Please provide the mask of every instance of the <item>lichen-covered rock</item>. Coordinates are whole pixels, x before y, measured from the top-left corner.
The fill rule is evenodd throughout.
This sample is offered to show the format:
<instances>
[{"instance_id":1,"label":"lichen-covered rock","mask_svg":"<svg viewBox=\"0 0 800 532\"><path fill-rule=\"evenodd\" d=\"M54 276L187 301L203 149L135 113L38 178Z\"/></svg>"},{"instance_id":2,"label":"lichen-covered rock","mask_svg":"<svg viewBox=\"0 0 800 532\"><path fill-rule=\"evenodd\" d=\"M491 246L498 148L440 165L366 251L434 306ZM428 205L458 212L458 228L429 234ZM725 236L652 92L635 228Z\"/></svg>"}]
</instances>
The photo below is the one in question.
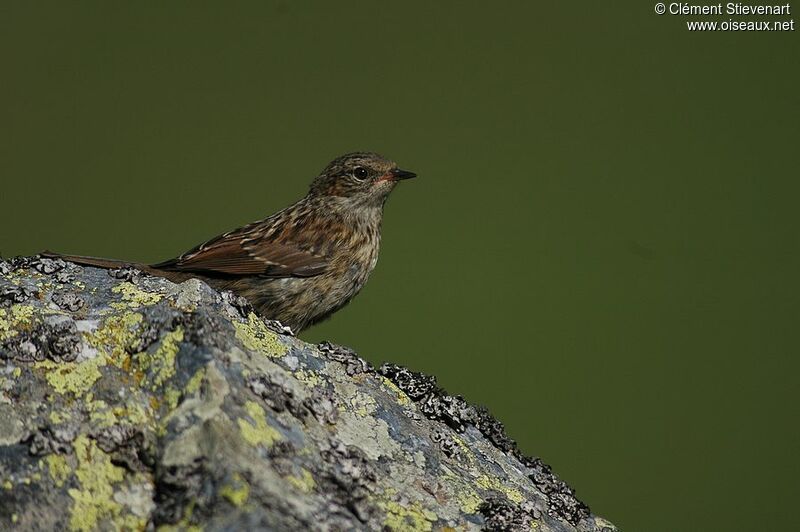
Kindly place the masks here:
<instances>
[{"instance_id":1,"label":"lichen-covered rock","mask_svg":"<svg viewBox=\"0 0 800 532\"><path fill-rule=\"evenodd\" d=\"M314 347L291 336L279 324L256 317L241 298L216 292L195 279L178 285L131 270L106 271L39 257L0 261L0 529L39 530L464 530L613 531L613 525L593 515L541 460L523 456L497 420L460 397L447 395L432 378L388 363L377 370L348 349L327 343Z\"/></svg>"}]
</instances>

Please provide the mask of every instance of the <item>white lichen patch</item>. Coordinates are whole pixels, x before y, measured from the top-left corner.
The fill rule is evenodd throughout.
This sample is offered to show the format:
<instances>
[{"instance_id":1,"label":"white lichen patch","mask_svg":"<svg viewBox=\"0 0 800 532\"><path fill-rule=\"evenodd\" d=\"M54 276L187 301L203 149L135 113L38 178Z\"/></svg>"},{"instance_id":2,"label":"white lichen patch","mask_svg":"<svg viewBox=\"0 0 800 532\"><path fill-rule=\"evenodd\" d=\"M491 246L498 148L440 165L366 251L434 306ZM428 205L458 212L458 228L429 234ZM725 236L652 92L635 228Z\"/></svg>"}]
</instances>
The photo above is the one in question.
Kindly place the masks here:
<instances>
[{"instance_id":1,"label":"white lichen patch","mask_svg":"<svg viewBox=\"0 0 800 532\"><path fill-rule=\"evenodd\" d=\"M346 410L340 413L338 424L338 438L347 445L353 445L359 448L372 460L376 460L382 456L393 457L405 454L398 442L389 435L388 424L381 419L374 417L365 417L350 411Z\"/></svg>"}]
</instances>

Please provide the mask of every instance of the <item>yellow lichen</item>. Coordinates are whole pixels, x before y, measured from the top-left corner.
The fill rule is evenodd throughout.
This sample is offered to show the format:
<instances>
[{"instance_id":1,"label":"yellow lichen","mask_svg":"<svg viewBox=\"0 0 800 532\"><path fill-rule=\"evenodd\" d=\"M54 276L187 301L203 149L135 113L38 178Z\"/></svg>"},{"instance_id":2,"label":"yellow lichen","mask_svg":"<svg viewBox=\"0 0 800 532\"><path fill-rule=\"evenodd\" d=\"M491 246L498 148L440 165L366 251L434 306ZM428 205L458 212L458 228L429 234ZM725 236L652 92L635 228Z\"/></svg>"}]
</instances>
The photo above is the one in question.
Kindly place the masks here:
<instances>
[{"instance_id":1,"label":"yellow lichen","mask_svg":"<svg viewBox=\"0 0 800 532\"><path fill-rule=\"evenodd\" d=\"M453 487L454 497L462 511L468 514L477 512L479 506L484 499L479 494L472 486L461 481L451 473L443 476L447 484ZM503 493L512 501L518 504L524 501L524 497L518 489L507 485L498 477L493 475L481 474L474 482L475 485L485 490L496 491ZM465 454L472 461L476 460L470 451L465 449ZM457 437L453 436L459 445L466 447L466 444Z\"/></svg>"},{"instance_id":2,"label":"yellow lichen","mask_svg":"<svg viewBox=\"0 0 800 532\"><path fill-rule=\"evenodd\" d=\"M410 532L431 531L433 523L438 519L437 515L432 511L425 508L417 501L405 505L392 501L388 501L379 504L386 512L386 517L383 524L389 530L393 532Z\"/></svg>"},{"instance_id":3,"label":"yellow lichen","mask_svg":"<svg viewBox=\"0 0 800 532\"><path fill-rule=\"evenodd\" d=\"M466 486L456 486L455 491L455 498L461 510L467 514L472 514L477 512L479 507L483 500L477 492L470 487L465 485Z\"/></svg>"},{"instance_id":4,"label":"yellow lichen","mask_svg":"<svg viewBox=\"0 0 800 532\"><path fill-rule=\"evenodd\" d=\"M90 421L97 424L100 427L109 427L114 425L119 421L115 413L115 409L110 407L104 400L96 400L96 401L89 399L87 402L87 409L90 415Z\"/></svg>"},{"instance_id":5,"label":"yellow lichen","mask_svg":"<svg viewBox=\"0 0 800 532\"><path fill-rule=\"evenodd\" d=\"M18 378L21 376L22 372L22 368L20 367L15 367L13 371L12 370L12 375L14 378Z\"/></svg>"},{"instance_id":6,"label":"yellow lichen","mask_svg":"<svg viewBox=\"0 0 800 532\"><path fill-rule=\"evenodd\" d=\"M233 478L233 484L228 484L224 485L220 488L219 493L235 506L240 507L247 502L250 488L248 484L238 473L234 473Z\"/></svg>"},{"instance_id":7,"label":"yellow lichen","mask_svg":"<svg viewBox=\"0 0 800 532\"><path fill-rule=\"evenodd\" d=\"M161 525L157 528L157 532L203 532L203 528L199 526L189 524L187 520L183 520L178 523L174 525Z\"/></svg>"},{"instance_id":8,"label":"yellow lichen","mask_svg":"<svg viewBox=\"0 0 800 532\"><path fill-rule=\"evenodd\" d=\"M250 313L248 319L248 323L234 322L237 337L243 344L246 348L258 351L269 357L281 357L288 351L288 347L279 340L278 335L268 329L261 319L257 317L254 313Z\"/></svg>"},{"instance_id":9,"label":"yellow lichen","mask_svg":"<svg viewBox=\"0 0 800 532\"><path fill-rule=\"evenodd\" d=\"M7 316L7 310L0 308L0 340L5 339L8 335L10 329L10 325L6 318Z\"/></svg>"},{"instance_id":10,"label":"yellow lichen","mask_svg":"<svg viewBox=\"0 0 800 532\"><path fill-rule=\"evenodd\" d=\"M245 441L254 446L261 444L269 446L281 438L280 432L268 425L264 409L259 405L252 401L247 401L245 405L245 409L255 424L252 424L243 419L237 419L241 435Z\"/></svg>"},{"instance_id":11,"label":"yellow lichen","mask_svg":"<svg viewBox=\"0 0 800 532\"><path fill-rule=\"evenodd\" d=\"M68 362L58 363L48 360L36 363L34 367L48 369L46 379L53 389L60 394L73 393L76 397L80 397L89 390L92 386L102 375L99 368L106 364L106 358L99 354L93 358L78 363L74 362Z\"/></svg>"},{"instance_id":12,"label":"yellow lichen","mask_svg":"<svg viewBox=\"0 0 800 532\"><path fill-rule=\"evenodd\" d=\"M357 392L350 398L349 403L353 412L360 417L366 417L375 412L377 408L377 404L372 397L363 393Z\"/></svg>"},{"instance_id":13,"label":"yellow lichen","mask_svg":"<svg viewBox=\"0 0 800 532\"><path fill-rule=\"evenodd\" d=\"M130 282L124 282L112 288L112 292L120 294L124 303L111 303L112 308L121 309L126 307L134 309L155 304L159 302L164 297L156 293L146 292Z\"/></svg>"},{"instance_id":14,"label":"yellow lichen","mask_svg":"<svg viewBox=\"0 0 800 532\"><path fill-rule=\"evenodd\" d=\"M139 331L143 318L142 313L128 312L120 315L109 316L98 330L86 336L87 343L108 355L114 365L121 368L128 358L127 351L139 337Z\"/></svg>"},{"instance_id":15,"label":"yellow lichen","mask_svg":"<svg viewBox=\"0 0 800 532\"><path fill-rule=\"evenodd\" d=\"M5 480L3 483L3 488L8 491L12 490L13 488L13 483L9 480Z\"/></svg>"},{"instance_id":16,"label":"yellow lichen","mask_svg":"<svg viewBox=\"0 0 800 532\"><path fill-rule=\"evenodd\" d=\"M144 531L146 528L148 520L144 517L139 517L132 513L127 513L114 520L114 529L125 531Z\"/></svg>"},{"instance_id":17,"label":"yellow lichen","mask_svg":"<svg viewBox=\"0 0 800 532\"><path fill-rule=\"evenodd\" d=\"M475 480L475 484L480 487L489 490L498 491L503 493L513 502L518 504L524 501L524 497L518 489L506 485L497 477L484 474Z\"/></svg>"},{"instance_id":18,"label":"yellow lichen","mask_svg":"<svg viewBox=\"0 0 800 532\"><path fill-rule=\"evenodd\" d=\"M203 380L205 376L205 368L201 368L193 375L187 383L185 387L185 391L189 394L193 394L199 390Z\"/></svg>"},{"instance_id":19,"label":"yellow lichen","mask_svg":"<svg viewBox=\"0 0 800 532\"><path fill-rule=\"evenodd\" d=\"M182 394L179 390L172 386L168 386L163 393L163 403L167 405L167 406L170 411L174 410L177 406L179 401Z\"/></svg>"},{"instance_id":20,"label":"yellow lichen","mask_svg":"<svg viewBox=\"0 0 800 532\"><path fill-rule=\"evenodd\" d=\"M11 322L18 325L30 325L33 314L34 316L35 308L29 305L12 305L11 309Z\"/></svg>"},{"instance_id":21,"label":"yellow lichen","mask_svg":"<svg viewBox=\"0 0 800 532\"><path fill-rule=\"evenodd\" d=\"M57 424L61 423L67 420L71 419L71 414L67 411L62 412L54 411L50 411L49 418L52 423Z\"/></svg>"},{"instance_id":22,"label":"yellow lichen","mask_svg":"<svg viewBox=\"0 0 800 532\"><path fill-rule=\"evenodd\" d=\"M150 383L154 388L162 385L175 374L175 365L177 354L184 337L182 326L173 331L166 334L157 350L153 354L145 353L138 354L137 361L139 368L143 371L149 370L153 373Z\"/></svg>"},{"instance_id":23,"label":"yellow lichen","mask_svg":"<svg viewBox=\"0 0 800 532\"><path fill-rule=\"evenodd\" d=\"M469 463L470 466L474 466L476 463L476 458L471 448L464 442L462 438L457 435L453 433L451 436L454 441L458 444L461 450L461 455L465 457Z\"/></svg>"},{"instance_id":24,"label":"yellow lichen","mask_svg":"<svg viewBox=\"0 0 800 532\"><path fill-rule=\"evenodd\" d=\"M109 456L97 447L94 441L83 435L79 435L75 440L74 447L78 464L75 473L80 488L67 490L73 501L70 513L69 528L73 531L87 532L98 528L103 519L117 517L122 511L122 506L113 499L114 490L113 485L123 480L124 476L124 469L113 465Z\"/></svg>"},{"instance_id":25,"label":"yellow lichen","mask_svg":"<svg viewBox=\"0 0 800 532\"><path fill-rule=\"evenodd\" d=\"M294 375L297 379L306 384L310 387L318 387L322 382L321 378L317 372L300 369L294 372Z\"/></svg>"},{"instance_id":26,"label":"yellow lichen","mask_svg":"<svg viewBox=\"0 0 800 532\"><path fill-rule=\"evenodd\" d=\"M112 410L113 415L119 420L124 420L135 426L142 426L148 424L151 420L150 416L140 404L136 403L130 403L126 406L114 407Z\"/></svg>"},{"instance_id":27,"label":"yellow lichen","mask_svg":"<svg viewBox=\"0 0 800 532\"><path fill-rule=\"evenodd\" d=\"M0 341L16 336L19 332L19 329L29 329L32 324L32 318L36 309L29 305L22 305L16 304L11 306L8 310L4 309L0 309Z\"/></svg>"},{"instance_id":28,"label":"yellow lichen","mask_svg":"<svg viewBox=\"0 0 800 532\"><path fill-rule=\"evenodd\" d=\"M410 399L407 394L394 384L391 380L386 377L382 377L383 382L385 386L391 390L396 394L398 403L403 406L410 404Z\"/></svg>"},{"instance_id":29,"label":"yellow lichen","mask_svg":"<svg viewBox=\"0 0 800 532\"><path fill-rule=\"evenodd\" d=\"M189 524L196 504L194 500L190 500L184 510L182 518L175 525L161 525L157 528L157 532L203 532L203 528L200 526Z\"/></svg>"},{"instance_id":30,"label":"yellow lichen","mask_svg":"<svg viewBox=\"0 0 800 532\"><path fill-rule=\"evenodd\" d=\"M188 519L183 519L174 525L161 525L157 528L157 532L203 532L203 528L199 526L189 524Z\"/></svg>"},{"instance_id":31,"label":"yellow lichen","mask_svg":"<svg viewBox=\"0 0 800 532\"><path fill-rule=\"evenodd\" d=\"M307 469L301 467L300 476L289 475L284 479L291 484L294 488L303 493L310 493L315 489L316 484L312 475Z\"/></svg>"},{"instance_id":32,"label":"yellow lichen","mask_svg":"<svg viewBox=\"0 0 800 532\"><path fill-rule=\"evenodd\" d=\"M71 472L71 470L64 457L57 454L50 454L45 457L44 462L52 479L53 479L57 487L61 487L69 476Z\"/></svg>"}]
</instances>

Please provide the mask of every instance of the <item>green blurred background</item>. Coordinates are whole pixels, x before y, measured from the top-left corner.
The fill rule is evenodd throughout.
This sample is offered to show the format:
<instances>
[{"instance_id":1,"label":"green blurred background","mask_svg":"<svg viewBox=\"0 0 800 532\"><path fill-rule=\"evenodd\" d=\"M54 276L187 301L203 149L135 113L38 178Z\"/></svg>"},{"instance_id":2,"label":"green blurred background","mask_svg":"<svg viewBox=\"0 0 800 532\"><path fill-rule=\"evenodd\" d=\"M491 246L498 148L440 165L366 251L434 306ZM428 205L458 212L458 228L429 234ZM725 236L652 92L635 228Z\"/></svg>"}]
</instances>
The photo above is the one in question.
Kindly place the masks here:
<instances>
[{"instance_id":1,"label":"green blurred background","mask_svg":"<svg viewBox=\"0 0 800 532\"><path fill-rule=\"evenodd\" d=\"M448 390L489 406L527 453L543 456L596 512L629 531L788 530L796 524L793 504L798 494L798 313L798 152L800 105L797 33L689 33L683 17L657 16L646 2L468 3L283 2L208 3L4 2L0 5L0 251L3 255L30 254L45 249L149 261L172 257L208 237L271 213L303 195L311 179L334 155L353 150L378 150L422 176L400 186L387 205L381 261L362 295L332 319L302 335L309 341L328 339L354 347L373 363L388 359L436 375Z\"/></svg>"}]
</instances>

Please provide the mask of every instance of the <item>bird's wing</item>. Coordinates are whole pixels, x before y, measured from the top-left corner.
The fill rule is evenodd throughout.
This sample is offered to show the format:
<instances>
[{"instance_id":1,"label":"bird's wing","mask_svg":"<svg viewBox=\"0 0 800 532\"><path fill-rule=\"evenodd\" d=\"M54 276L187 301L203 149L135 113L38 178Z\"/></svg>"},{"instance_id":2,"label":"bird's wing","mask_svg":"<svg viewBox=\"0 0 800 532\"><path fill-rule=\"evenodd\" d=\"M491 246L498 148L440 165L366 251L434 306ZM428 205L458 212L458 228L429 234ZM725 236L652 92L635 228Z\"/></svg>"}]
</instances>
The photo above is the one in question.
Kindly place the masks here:
<instances>
[{"instance_id":1,"label":"bird's wing","mask_svg":"<svg viewBox=\"0 0 800 532\"><path fill-rule=\"evenodd\" d=\"M329 265L330 257L318 250L307 249L285 238L278 239L254 225L242 228L219 236L191 250L177 258L153 265L154 268L173 271L181 271L201 273L208 275L239 276L259 276L275 278L290 277L311 277L323 273Z\"/></svg>"}]
</instances>

